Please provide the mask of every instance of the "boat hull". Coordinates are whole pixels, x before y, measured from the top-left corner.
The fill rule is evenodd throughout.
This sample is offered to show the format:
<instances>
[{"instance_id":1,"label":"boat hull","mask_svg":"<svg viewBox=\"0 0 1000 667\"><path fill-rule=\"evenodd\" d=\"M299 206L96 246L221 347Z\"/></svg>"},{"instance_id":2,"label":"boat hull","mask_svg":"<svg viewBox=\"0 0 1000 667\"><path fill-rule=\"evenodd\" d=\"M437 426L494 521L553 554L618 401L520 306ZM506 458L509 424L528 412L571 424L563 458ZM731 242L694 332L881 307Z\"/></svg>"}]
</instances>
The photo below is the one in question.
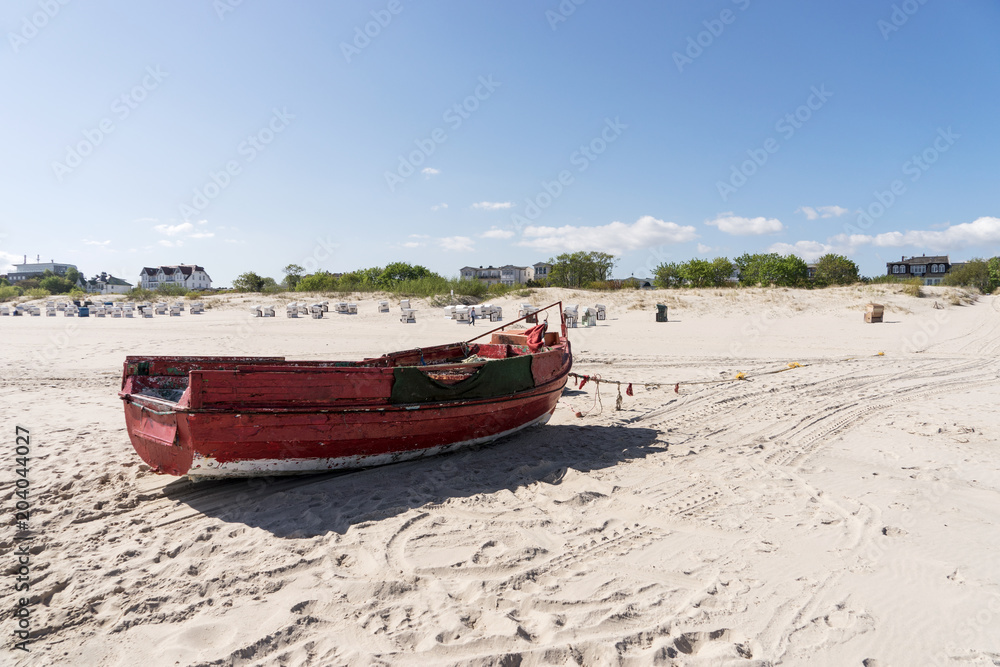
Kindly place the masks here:
<instances>
[{"instance_id":1,"label":"boat hull","mask_svg":"<svg viewBox=\"0 0 1000 667\"><path fill-rule=\"evenodd\" d=\"M448 403L312 410L252 410L229 412L163 410L157 402L135 397L125 403L126 423L134 449L154 471L197 479L317 473L332 470L362 468L448 452L470 446L489 443L529 427L546 423L554 410L567 380L564 374L555 381L513 396Z\"/></svg>"}]
</instances>

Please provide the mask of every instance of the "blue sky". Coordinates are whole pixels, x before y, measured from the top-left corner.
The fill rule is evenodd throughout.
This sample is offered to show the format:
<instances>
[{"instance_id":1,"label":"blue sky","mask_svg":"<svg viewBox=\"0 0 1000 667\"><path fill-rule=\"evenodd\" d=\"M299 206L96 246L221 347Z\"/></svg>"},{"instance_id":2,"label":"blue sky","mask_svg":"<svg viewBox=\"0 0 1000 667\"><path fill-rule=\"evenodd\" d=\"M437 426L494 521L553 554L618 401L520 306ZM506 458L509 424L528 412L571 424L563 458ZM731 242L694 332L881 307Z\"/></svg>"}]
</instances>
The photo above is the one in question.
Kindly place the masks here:
<instances>
[{"instance_id":1,"label":"blue sky","mask_svg":"<svg viewBox=\"0 0 1000 667\"><path fill-rule=\"evenodd\" d=\"M248 269L280 279L287 263L335 272L405 260L450 276L466 265L530 264L573 250L602 250L619 256L616 276L647 275L660 262L768 251L793 252L808 260L829 251L847 254L869 275L884 273L886 261L905 255L947 253L955 260L1000 254L1000 131L1000 4L992 0L845 0L826 2L735 0L613 3L599 0L299 2L204 0L85 3L79 0L9 0L0 8L3 158L0 162L0 261L8 265L26 255L76 263L86 275L107 271L135 282L142 265L199 263L223 286Z\"/></svg>"}]
</instances>

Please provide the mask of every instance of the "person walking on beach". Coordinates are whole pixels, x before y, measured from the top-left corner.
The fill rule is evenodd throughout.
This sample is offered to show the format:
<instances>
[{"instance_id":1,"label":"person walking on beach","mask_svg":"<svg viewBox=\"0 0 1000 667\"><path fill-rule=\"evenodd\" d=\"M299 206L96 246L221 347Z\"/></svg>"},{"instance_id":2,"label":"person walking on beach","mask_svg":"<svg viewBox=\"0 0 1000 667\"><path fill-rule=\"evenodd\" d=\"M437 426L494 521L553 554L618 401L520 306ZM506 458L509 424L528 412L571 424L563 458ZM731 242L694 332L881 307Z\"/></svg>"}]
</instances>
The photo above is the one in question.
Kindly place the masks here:
<instances>
[{"instance_id":1,"label":"person walking on beach","mask_svg":"<svg viewBox=\"0 0 1000 667\"><path fill-rule=\"evenodd\" d=\"M470 324L471 326L475 326L476 314L475 309L473 308L471 309L470 310Z\"/></svg>"}]
</instances>

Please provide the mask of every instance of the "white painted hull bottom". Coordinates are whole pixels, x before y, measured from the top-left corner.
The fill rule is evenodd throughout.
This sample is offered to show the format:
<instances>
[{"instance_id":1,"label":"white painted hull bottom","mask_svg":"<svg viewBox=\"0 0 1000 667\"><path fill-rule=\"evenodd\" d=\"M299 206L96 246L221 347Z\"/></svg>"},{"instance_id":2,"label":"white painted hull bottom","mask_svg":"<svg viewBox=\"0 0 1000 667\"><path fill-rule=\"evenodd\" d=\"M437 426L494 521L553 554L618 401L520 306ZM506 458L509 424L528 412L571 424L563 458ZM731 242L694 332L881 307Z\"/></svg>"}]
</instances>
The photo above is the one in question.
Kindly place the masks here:
<instances>
[{"instance_id":1,"label":"white painted hull bottom","mask_svg":"<svg viewBox=\"0 0 1000 667\"><path fill-rule=\"evenodd\" d=\"M193 482L213 479L312 474L336 470L357 469L394 463L451 452L467 447L486 444L508 436L527 428L548 423L552 413L547 412L535 420L498 434L444 445L414 450L367 456L355 456L328 458L294 458L239 460L219 462L213 458L195 454L187 478Z\"/></svg>"}]
</instances>

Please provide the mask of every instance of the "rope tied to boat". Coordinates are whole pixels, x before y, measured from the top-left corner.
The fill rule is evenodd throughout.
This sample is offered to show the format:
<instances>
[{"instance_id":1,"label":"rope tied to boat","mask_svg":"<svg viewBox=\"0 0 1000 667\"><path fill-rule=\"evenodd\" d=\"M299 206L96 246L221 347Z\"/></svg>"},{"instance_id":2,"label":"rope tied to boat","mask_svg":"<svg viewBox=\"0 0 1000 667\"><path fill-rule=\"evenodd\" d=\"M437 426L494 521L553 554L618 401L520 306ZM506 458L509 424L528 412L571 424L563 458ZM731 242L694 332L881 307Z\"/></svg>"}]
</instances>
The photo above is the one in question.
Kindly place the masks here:
<instances>
[{"instance_id":1,"label":"rope tied to boat","mask_svg":"<svg viewBox=\"0 0 1000 667\"><path fill-rule=\"evenodd\" d=\"M671 383L643 382L628 382L621 380L604 379L599 375L580 374L571 372L568 376L574 378L577 388L581 389L590 382L594 383L596 395L594 407L600 404L600 383L613 383L617 385L616 411L622 410L623 400L621 389L622 383L627 385L625 395L634 397L633 384L639 384L649 391L657 390L664 386L670 386ZM775 374L813 365L796 362L788 362L785 367L751 374L739 370L733 377L715 380L691 381L681 381L673 383L674 393L679 394L682 386L707 385L712 385L743 381L750 382L756 377ZM856 360L858 358L852 357L834 361L830 363L839 363ZM588 415L594 408L589 411L574 413L579 417ZM876 357L884 357L885 353L881 351L871 356Z\"/></svg>"}]
</instances>

